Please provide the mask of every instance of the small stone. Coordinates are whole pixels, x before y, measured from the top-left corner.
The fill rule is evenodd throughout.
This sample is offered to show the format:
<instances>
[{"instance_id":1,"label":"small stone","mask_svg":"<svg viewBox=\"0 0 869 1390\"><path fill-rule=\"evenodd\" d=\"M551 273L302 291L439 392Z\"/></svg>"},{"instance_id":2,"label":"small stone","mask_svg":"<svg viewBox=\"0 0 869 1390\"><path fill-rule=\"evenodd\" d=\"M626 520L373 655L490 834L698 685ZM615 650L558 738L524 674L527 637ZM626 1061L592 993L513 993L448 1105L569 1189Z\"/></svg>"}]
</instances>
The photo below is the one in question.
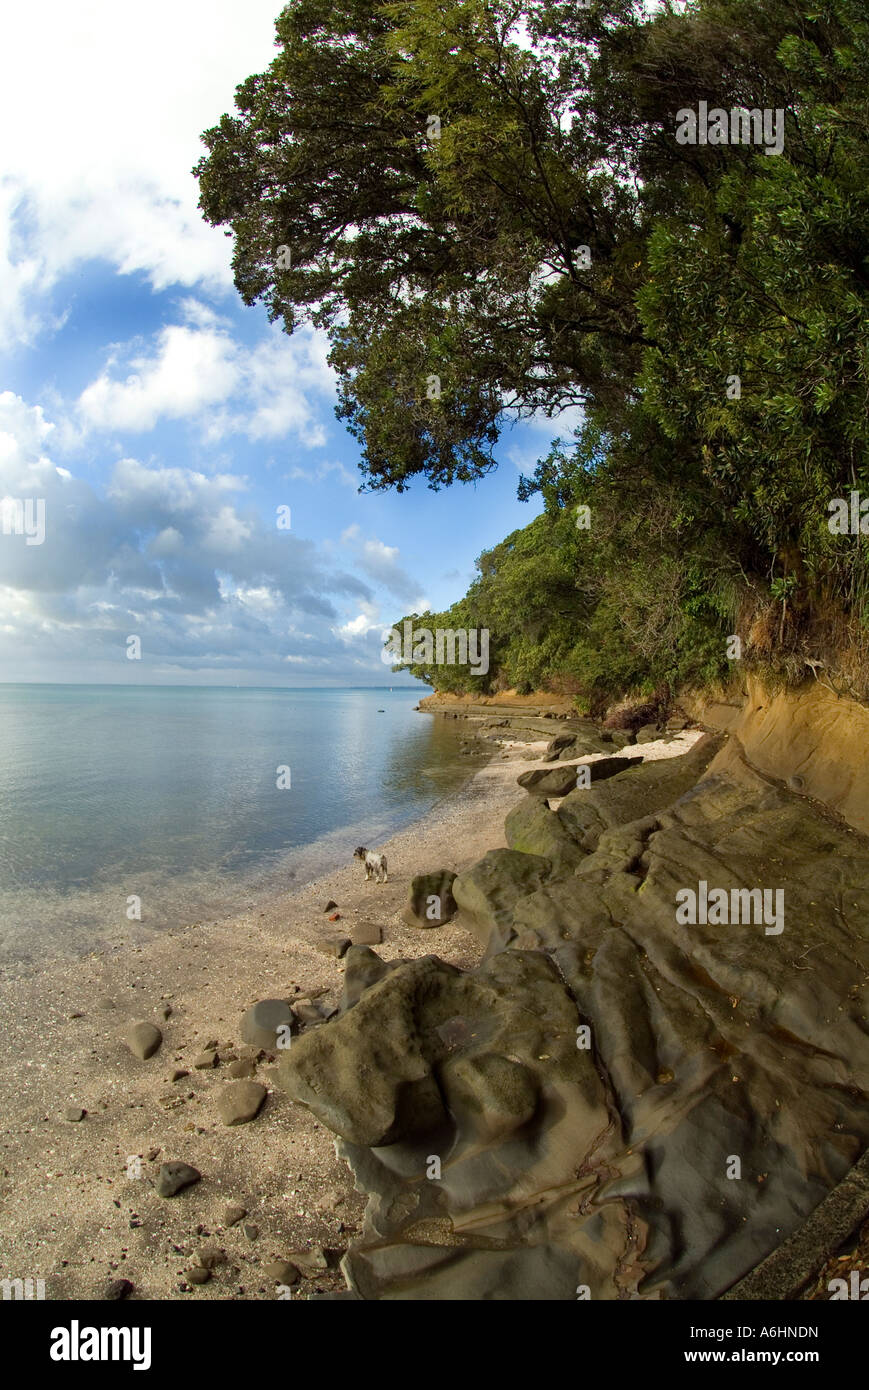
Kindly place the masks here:
<instances>
[{"instance_id":1,"label":"small stone","mask_svg":"<svg viewBox=\"0 0 869 1390\"><path fill-rule=\"evenodd\" d=\"M233 1062L229 1068L229 1076L235 1079L248 1079L253 1077L255 1073L255 1066L252 1060L244 1058Z\"/></svg>"},{"instance_id":2,"label":"small stone","mask_svg":"<svg viewBox=\"0 0 869 1390\"><path fill-rule=\"evenodd\" d=\"M161 1165L156 1182L156 1191L159 1196L167 1198L174 1196L183 1189L200 1181L201 1173L195 1168L185 1162L173 1161Z\"/></svg>"},{"instance_id":3,"label":"small stone","mask_svg":"<svg viewBox=\"0 0 869 1390\"><path fill-rule=\"evenodd\" d=\"M321 1211L331 1211L344 1202L344 1195L334 1190L328 1190L319 1197L316 1203L317 1209Z\"/></svg>"},{"instance_id":4,"label":"small stone","mask_svg":"<svg viewBox=\"0 0 869 1390\"><path fill-rule=\"evenodd\" d=\"M336 912L329 914L328 920L333 922L341 919L341 913L336 911Z\"/></svg>"},{"instance_id":5,"label":"small stone","mask_svg":"<svg viewBox=\"0 0 869 1390\"><path fill-rule=\"evenodd\" d=\"M146 1021L139 1021L131 1024L127 1030L125 1039L128 1046L135 1056L142 1060L147 1060L160 1048L163 1038L161 1030L155 1025Z\"/></svg>"},{"instance_id":6,"label":"small stone","mask_svg":"<svg viewBox=\"0 0 869 1390\"><path fill-rule=\"evenodd\" d=\"M194 1061L194 1068L202 1070L213 1069L217 1064L219 1059L217 1052L212 1050L198 1054Z\"/></svg>"},{"instance_id":7,"label":"small stone","mask_svg":"<svg viewBox=\"0 0 869 1390\"><path fill-rule=\"evenodd\" d=\"M288 1286L297 1283L301 1277L298 1269L293 1263L283 1260L276 1260L262 1265L262 1273L268 1279Z\"/></svg>"},{"instance_id":8,"label":"small stone","mask_svg":"<svg viewBox=\"0 0 869 1390\"><path fill-rule=\"evenodd\" d=\"M170 1080L176 1082L188 1076L189 1075L189 1071L185 1069L176 1069L172 1072Z\"/></svg>"},{"instance_id":9,"label":"small stone","mask_svg":"<svg viewBox=\"0 0 869 1390\"><path fill-rule=\"evenodd\" d=\"M172 1014L171 1006L164 1004L158 1008L157 1012L164 1020L168 1020Z\"/></svg>"},{"instance_id":10,"label":"small stone","mask_svg":"<svg viewBox=\"0 0 869 1390\"><path fill-rule=\"evenodd\" d=\"M106 1301L118 1301L125 1298L133 1291L134 1287L133 1283L124 1277L110 1282L107 1286L103 1296Z\"/></svg>"},{"instance_id":11,"label":"small stone","mask_svg":"<svg viewBox=\"0 0 869 1390\"><path fill-rule=\"evenodd\" d=\"M80 1012L74 1012L69 1015L70 1020L80 1019L86 1016Z\"/></svg>"},{"instance_id":12,"label":"small stone","mask_svg":"<svg viewBox=\"0 0 869 1390\"><path fill-rule=\"evenodd\" d=\"M147 1150L145 1156L147 1161L154 1162L157 1158L161 1151L159 1147L152 1147Z\"/></svg>"},{"instance_id":13,"label":"small stone","mask_svg":"<svg viewBox=\"0 0 869 1390\"><path fill-rule=\"evenodd\" d=\"M224 1213L224 1225L229 1228L239 1223L246 1216L247 1212L243 1206L235 1205L228 1205Z\"/></svg>"},{"instance_id":14,"label":"small stone","mask_svg":"<svg viewBox=\"0 0 869 1390\"><path fill-rule=\"evenodd\" d=\"M254 1119L261 1108L268 1094L266 1088L260 1083L250 1080L237 1080L226 1086L218 1099L218 1111L225 1125L229 1126L247 1123Z\"/></svg>"},{"instance_id":15,"label":"small stone","mask_svg":"<svg viewBox=\"0 0 869 1390\"><path fill-rule=\"evenodd\" d=\"M258 1048L275 1051L279 1028L293 1027L293 1016L287 1001L282 999L265 999L257 1002L244 1014L241 1027L242 1037L246 1043Z\"/></svg>"},{"instance_id":16,"label":"small stone","mask_svg":"<svg viewBox=\"0 0 869 1390\"><path fill-rule=\"evenodd\" d=\"M87 1113L83 1108L77 1107L68 1107L65 1112L65 1120L71 1123L79 1122L84 1119Z\"/></svg>"},{"instance_id":17,"label":"small stone","mask_svg":"<svg viewBox=\"0 0 869 1390\"><path fill-rule=\"evenodd\" d=\"M197 1260L198 1264L205 1269L211 1270L227 1262L227 1258L224 1252L216 1246L203 1246L197 1252Z\"/></svg>"},{"instance_id":18,"label":"small stone","mask_svg":"<svg viewBox=\"0 0 869 1390\"><path fill-rule=\"evenodd\" d=\"M214 1051L218 1048L219 1044L217 1040L209 1040L204 1046L204 1051Z\"/></svg>"},{"instance_id":19,"label":"small stone","mask_svg":"<svg viewBox=\"0 0 869 1390\"><path fill-rule=\"evenodd\" d=\"M296 1000L292 1009L299 1021L303 1024L317 1024L324 1022L324 1017L319 1007L310 1001Z\"/></svg>"},{"instance_id":20,"label":"small stone","mask_svg":"<svg viewBox=\"0 0 869 1390\"><path fill-rule=\"evenodd\" d=\"M292 1262L305 1273L315 1273L329 1270L329 1261L325 1250L320 1247L314 1247L310 1250L290 1251Z\"/></svg>"},{"instance_id":21,"label":"small stone","mask_svg":"<svg viewBox=\"0 0 869 1390\"><path fill-rule=\"evenodd\" d=\"M349 938L343 937L327 937L320 940L317 944L317 949L322 953L340 960L352 944Z\"/></svg>"},{"instance_id":22,"label":"small stone","mask_svg":"<svg viewBox=\"0 0 869 1390\"><path fill-rule=\"evenodd\" d=\"M325 906L323 910L327 913L338 908L338 904L334 900L330 899Z\"/></svg>"},{"instance_id":23,"label":"small stone","mask_svg":"<svg viewBox=\"0 0 869 1390\"><path fill-rule=\"evenodd\" d=\"M196 1285L204 1285L211 1279L211 1270L200 1266L193 1266L187 1271L186 1276L190 1283Z\"/></svg>"},{"instance_id":24,"label":"small stone","mask_svg":"<svg viewBox=\"0 0 869 1390\"><path fill-rule=\"evenodd\" d=\"M243 1227L243 1233L248 1240L252 1242L257 1240L259 1236L259 1228L254 1224L246 1223Z\"/></svg>"}]
</instances>

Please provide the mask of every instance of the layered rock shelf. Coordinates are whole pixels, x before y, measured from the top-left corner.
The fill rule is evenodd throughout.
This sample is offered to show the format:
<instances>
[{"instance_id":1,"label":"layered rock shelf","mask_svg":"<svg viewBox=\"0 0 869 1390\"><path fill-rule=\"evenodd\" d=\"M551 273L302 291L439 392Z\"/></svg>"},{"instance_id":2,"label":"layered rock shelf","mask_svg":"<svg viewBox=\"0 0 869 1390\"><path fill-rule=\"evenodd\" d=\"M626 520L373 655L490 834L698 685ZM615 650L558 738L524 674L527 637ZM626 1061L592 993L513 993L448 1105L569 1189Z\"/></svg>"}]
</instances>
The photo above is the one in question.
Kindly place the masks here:
<instances>
[{"instance_id":1,"label":"layered rock shelf","mask_svg":"<svg viewBox=\"0 0 869 1390\"><path fill-rule=\"evenodd\" d=\"M365 945L349 948L342 1006L336 1018L297 1039L280 1060L279 1083L332 1131L368 1202L363 1230L342 1261L349 1291L363 1299L716 1299L789 1239L869 1145L869 842L847 824L748 762L738 738L710 732L680 757L626 765L571 791L567 761L605 752L599 731L579 725L555 737L545 757L558 769L551 789L534 773L506 824L507 849L494 850L450 882L458 917L486 947L481 966L464 972L433 956L386 963ZM742 920L687 919L676 905L702 884L743 907ZM765 893L784 905L780 925L758 910Z\"/></svg>"}]
</instances>

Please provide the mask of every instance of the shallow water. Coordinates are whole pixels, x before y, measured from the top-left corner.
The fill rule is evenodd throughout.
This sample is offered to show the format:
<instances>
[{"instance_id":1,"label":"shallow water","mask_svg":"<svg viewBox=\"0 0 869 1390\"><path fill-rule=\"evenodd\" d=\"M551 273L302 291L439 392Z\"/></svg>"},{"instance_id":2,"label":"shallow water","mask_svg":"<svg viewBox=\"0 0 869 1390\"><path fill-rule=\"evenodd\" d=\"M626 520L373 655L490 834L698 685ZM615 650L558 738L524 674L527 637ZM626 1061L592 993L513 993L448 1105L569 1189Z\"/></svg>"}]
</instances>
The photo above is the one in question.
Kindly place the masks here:
<instances>
[{"instance_id":1,"label":"shallow water","mask_svg":"<svg viewBox=\"0 0 869 1390\"><path fill-rule=\"evenodd\" d=\"M26 685L1 685L0 690L0 959L34 961L136 939L161 927L223 917L347 862L356 844L377 845L425 812L469 775L468 760L459 757L459 725L413 711L426 688L322 690Z\"/></svg>"}]
</instances>

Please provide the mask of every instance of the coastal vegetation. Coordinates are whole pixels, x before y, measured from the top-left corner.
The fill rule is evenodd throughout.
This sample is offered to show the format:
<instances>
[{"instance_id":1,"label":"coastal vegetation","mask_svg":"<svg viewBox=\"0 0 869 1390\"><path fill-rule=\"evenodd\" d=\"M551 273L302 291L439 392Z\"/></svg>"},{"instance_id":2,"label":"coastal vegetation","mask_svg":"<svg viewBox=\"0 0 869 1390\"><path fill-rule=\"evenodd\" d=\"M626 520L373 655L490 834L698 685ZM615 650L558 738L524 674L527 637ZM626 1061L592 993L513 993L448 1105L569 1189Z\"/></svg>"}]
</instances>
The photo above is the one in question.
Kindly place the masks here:
<instances>
[{"instance_id":1,"label":"coastal vegetation","mask_svg":"<svg viewBox=\"0 0 869 1390\"><path fill-rule=\"evenodd\" d=\"M489 628L493 658L485 676L443 666L435 677L443 690L567 689L592 705L626 690L714 680L732 669L734 635L740 660L775 679L797 683L812 674L861 699L869 693L869 578L864 534L839 534L827 524L833 500L869 492L867 381L869 261L869 17L861 0L697 0L648 12L632 0L577 5L574 0L397 0L299 0L278 18L279 51L269 70L239 86L235 110L204 136L209 151L197 167L204 215L234 236L235 282L246 303L260 302L291 331L306 320L327 330L340 386L339 414L360 442L363 486L374 489L475 482L493 468L502 431L518 420L581 408L583 423L573 439L557 442L520 486L521 497L542 496L546 513L480 557L479 574L465 597L427 626ZM729 142L752 128L744 113L768 114L778 143ZM686 112L709 113L701 135L690 144Z\"/></svg>"}]
</instances>

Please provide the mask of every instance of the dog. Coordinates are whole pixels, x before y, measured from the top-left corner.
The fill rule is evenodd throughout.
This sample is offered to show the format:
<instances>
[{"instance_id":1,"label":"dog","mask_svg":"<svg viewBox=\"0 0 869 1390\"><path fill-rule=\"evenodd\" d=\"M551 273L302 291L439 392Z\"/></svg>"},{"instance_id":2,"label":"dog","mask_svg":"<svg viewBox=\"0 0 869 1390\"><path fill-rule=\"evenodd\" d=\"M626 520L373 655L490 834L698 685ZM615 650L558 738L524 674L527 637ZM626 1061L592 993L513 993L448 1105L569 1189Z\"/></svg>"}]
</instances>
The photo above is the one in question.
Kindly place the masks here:
<instances>
[{"instance_id":1,"label":"dog","mask_svg":"<svg viewBox=\"0 0 869 1390\"><path fill-rule=\"evenodd\" d=\"M366 873L366 881L370 881L373 872L376 882L388 883L387 864L386 857L382 854L376 854L363 847L357 847L354 852L354 857L364 862Z\"/></svg>"}]
</instances>

